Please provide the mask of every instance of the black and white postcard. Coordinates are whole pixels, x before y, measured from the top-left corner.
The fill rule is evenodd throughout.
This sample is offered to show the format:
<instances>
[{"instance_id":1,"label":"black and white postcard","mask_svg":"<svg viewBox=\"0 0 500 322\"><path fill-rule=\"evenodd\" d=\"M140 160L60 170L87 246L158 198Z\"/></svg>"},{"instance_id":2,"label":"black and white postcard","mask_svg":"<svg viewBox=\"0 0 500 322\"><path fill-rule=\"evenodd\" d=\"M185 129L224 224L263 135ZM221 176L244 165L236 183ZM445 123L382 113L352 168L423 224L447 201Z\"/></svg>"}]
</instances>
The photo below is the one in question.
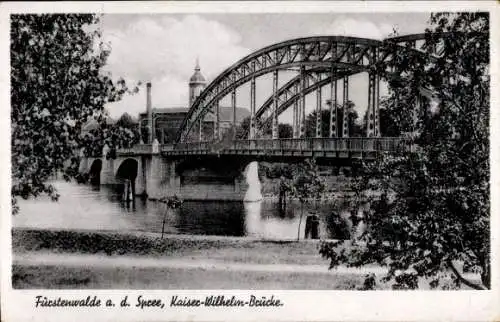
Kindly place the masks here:
<instances>
[{"instance_id":1,"label":"black and white postcard","mask_svg":"<svg viewBox=\"0 0 500 322\"><path fill-rule=\"evenodd\" d=\"M185 2L0 3L2 182L2 321L198 321L243 320L247 321L436 320L492 321L499 319L498 251L497 150L499 87L499 8L496 2Z\"/></svg>"}]
</instances>

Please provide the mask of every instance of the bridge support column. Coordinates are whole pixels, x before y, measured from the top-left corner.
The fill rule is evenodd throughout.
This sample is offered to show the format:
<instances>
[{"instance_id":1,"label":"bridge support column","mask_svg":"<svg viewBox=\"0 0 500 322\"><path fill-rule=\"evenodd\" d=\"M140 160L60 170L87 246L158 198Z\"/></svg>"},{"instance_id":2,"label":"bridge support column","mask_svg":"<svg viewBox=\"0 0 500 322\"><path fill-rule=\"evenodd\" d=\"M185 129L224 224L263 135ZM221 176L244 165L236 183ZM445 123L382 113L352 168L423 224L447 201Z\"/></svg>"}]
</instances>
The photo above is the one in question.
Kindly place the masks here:
<instances>
[{"instance_id":1,"label":"bridge support column","mask_svg":"<svg viewBox=\"0 0 500 322\"><path fill-rule=\"evenodd\" d=\"M233 138L237 137L236 136L236 88L234 88L231 93L231 102L233 118L232 121L233 134Z\"/></svg>"},{"instance_id":2,"label":"bridge support column","mask_svg":"<svg viewBox=\"0 0 500 322\"><path fill-rule=\"evenodd\" d=\"M146 189L149 199L159 199L165 197L170 197L179 193L179 181L176 177L175 166L175 162L163 158L159 153L151 156L146 165Z\"/></svg>"},{"instance_id":3,"label":"bridge support column","mask_svg":"<svg viewBox=\"0 0 500 322\"><path fill-rule=\"evenodd\" d=\"M153 134L154 136L153 127L153 114L152 110L151 93L151 84L149 81L146 85L147 95L146 93L146 97L147 120L147 128L149 133L148 134L148 138L146 143L152 143L153 141Z\"/></svg>"},{"instance_id":4,"label":"bridge support column","mask_svg":"<svg viewBox=\"0 0 500 322\"><path fill-rule=\"evenodd\" d=\"M299 132L299 115L298 104L299 102L297 98L294 102L293 109L293 119L292 123L293 133L293 138L298 138L300 133ZM295 86L295 93L298 93L299 91L299 86L297 83Z\"/></svg>"},{"instance_id":5,"label":"bridge support column","mask_svg":"<svg viewBox=\"0 0 500 322\"><path fill-rule=\"evenodd\" d=\"M216 141L220 139L220 129L219 110L219 102L220 101L216 100L214 110L215 117L214 128L214 140Z\"/></svg>"},{"instance_id":6,"label":"bridge support column","mask_svg":"<svg viewBox=\"0 0 500 322\"><path fill-rule=\"evenodd\" d=\"M322 111L321 107L322 99L321 87L318 87L316 91L316 138L318 138L322 137ZM319 73L318 76L318 81L321 81L321 77Z\"/></svg>"},{"instance_id":7,"label":"bridge support column","mask_svg":"<svg viewBox=\"0 0 500 322\"><path fill-rule=\"evenodd\" d=\"M198 141L201 142L203 138L202 130L203 124L203 118L202 116L199 120L199 122L198 127L199 125L198 132L199 130L198 137Z\"/></svg>"},{"instance_id":8,"label":"bridge support column","mask_svg":"<svg viewBox=\"0 0 500 322\"><path fill-rule=\"evenodd\" d=\"M233 159L227 159L224 166L219 165L211 158L204 160L192 160L185 159L179 163L171 161L165 161L165 167L168 168L165 172L169 177L164 180L162 197L176 195L184 200L191 200L246 201L250 202L262 200L261 189L258 173L258 162L241 161Z\"/></svg>"},{"instance_id":9,"label":"bridge support column","mask_svg":"<svg viewBox=\"0 0 500 322\"><path fill-rule=\"evenodd\" d=\"M106 159L104 156L103 158L101 172L101 184L105 185L110 184L115 184L117 183L115 177L114 169L115 167L115 160L111 159Z\"/></svg>"},{"instance_id":10,"label":"bridge support column","mask_svg":"<svg viewBox=\"0 0 500 322\"><path fill-rule=\"evenodd\" d=\"M107 158L108 153L110 149L107 145L105 145L102 152L102 163L100 179L101 184L105 185L110 184L116 184L115 173L114 168L115 170L115 160L111 158Z\"/></svg>"},{"instance_id":11,"label":"bridge support column","mask_svg":"<svg viewBox=\"0 0 500 322\"><path fill-rule=\"evenodd\" d=\"M279 135L278 130L278 97L277 93L278 89L278 70L273 71L273 99L272 120L272 139L277 139Z\"/></svg>"},{"instance_id":12,"label":"bridge support column","mask_svg":"<svg viewBox=\"0 0 500 322\"><path fill-rule=\"evenodd\" d=\"M380 80L379 76L373 73L369 73L368 104L367 137L380 137L379 120L379 90Z\"/></svg>"},{"instance_id":13,"label":"bridge support column","mask_svg":"<svg viewBox=\"0 0 500 322\"><path fill-rule=\"evenodd\" d=\"M380 77L378 74L376 77L376 90L375 107L374 111L375 129L375 137L379 137L381 136L380 129L380 83Z\"/></svg>"},{"instance_id":14,"label":"bridge support column","mask_svg":"<svg viewBox=\"0 0 500 322\"><path fill-rule=\"evenodd\" d=\"M139 159L138 169L137 178L136 176L135 191L136 195L147 195L147 188L146 184L147 180L147 160L150 159L146 156L141 156Z\"/></svg>"},{"instance_id":15,"label":"bridge support column","mask_svg":"<svg viewBox=\"0 0 500 322\"><path fill-rule=\"evenodd\" d=\"M249 135L249 139L251 140L255 139L256 129L255 130L255 125L256 93L256 84L255 77L252 77L250 85L250 118ZM255 61L253 61L252 64L252 70L254 73L255 69Z\"/></svg>"},{"instance_id":16,"label":"bridge support column","mask_svg":"<svg viewBox=\"0 0 500 322\"><path fill-rule=\"evenodd\" d=\"M84 175L88 173L90 168L89 167L89 161L87 157L83 156L80 157L79 168L78 173L82 175Z\"/></svg>"},{"instance_id":17,"label":"bridge support column","mask_svg":"<svg viewBox=\"0 0 500 322\"><path fill-rule=\"evenodd\" d=\"M349 99L349 80L348 76L344 76L343 83L343 120L342 133L342 137L346 137L345 138L349 137L349 109L348 111L349 105L348 101Z\"/></svg>"},{"instance_id":18,"label":"bridge support column","mask_svg":"<svg viewBox=\"0 0 500 322\"><path fill-rule=\"evenodd\" d=\"M332 139L333 138L338 136L337 119L337 73L336 69L332 67L331 75L332 79L330 86L330 131L329 135Z\"/></svg>"},{"instance_id":19,"label":"bridge support column","mask_svg":"<svg viewBox=\"0 0 500 322\"><path fill-rule=\"evenodd\" d=\"M305 67L301 65L300 70L300 97L299 104L300 113L299 111L300 125L300 136L301 138L305 138L306 134L305 113L305 93L304 91L306 86L305 81L306 83L305 72Z\"/></svg>"}]
</instances>

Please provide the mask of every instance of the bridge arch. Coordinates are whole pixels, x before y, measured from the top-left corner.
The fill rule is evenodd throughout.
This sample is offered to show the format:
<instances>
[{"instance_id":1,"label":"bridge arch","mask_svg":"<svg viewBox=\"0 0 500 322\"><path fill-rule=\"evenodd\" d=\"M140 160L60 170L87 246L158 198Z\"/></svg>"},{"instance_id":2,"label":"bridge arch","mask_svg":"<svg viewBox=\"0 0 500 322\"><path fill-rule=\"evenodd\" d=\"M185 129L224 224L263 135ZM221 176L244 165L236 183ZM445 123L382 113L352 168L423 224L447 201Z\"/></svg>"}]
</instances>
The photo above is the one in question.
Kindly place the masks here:
<instances>
[{"instance_id":1,"label":"bridge arch","mask_svg":"<svg viewBox=\"0 0 500 322\"><path fill-rule=\"evenodd\" d=\"M344 75L345 80L349 75L365 71L370 71L374 74L373 68L377 63L389 60L394 56L398 47L415 48L414 43L424 38L423 34L395 38L382 41L363 38L336 36L322 36L293 39L269 46L255 52L242 59L227 69L211 82L192 105L178 132L177 142L185 142L194 126L210 111L217 115L219 100L231 93L233 109L236 105L236 88L250 81L251 85L251 118L250 127L252 132L255 124L255 79L265 74L273 73L275 88L277 85L278 71L294 69L305 75L309 70L314 69L318 72L333 72ZM273 117L277 121L277 102L276 87L273 91L272 104L267 103L263 106L265 112L271 104ZM378 83L378 79L374 77L370 79L370 84ZM376 120L376 116L369 118Z\"/></svg>"},{"instance_id":2,"label":"bridge arch","mask_svg":"<svg viewBox=\"0 0 500 322\"><path fill-rule=\"evenodd\" d=\"M127 158L121 162L116 171L115 176L116 180L119 184L119 192L122 196L122 200L127 201L134 201L135 191L136 185L136 181L139 169L139 162L134 158Z\"/></svg>"},{"instance_id":3,"label":"bridge arch","mask_svg":"<svg viewBox=\"0 0 500 322\"><path fill-rule=\"evenodd\" d=\"M278 102L276 114L279 116L289 108L293 104L298 104L301 97L301 94L299 89L301 80L300 75L293 78L279 89L276 95L278 96ZM306 84L302 90L303 95L307 95L324 87L332 83L359 72L358 70L346 70L337 71L334 75L327 73L315 72L316 78L311 75L307 78ZM256 118L261 119L260 125L264 127L273 121L273 116L272 112L274 100L271 95L262 105L256 113ZM295 106L293 123L298 123L300 118L297 114L299 112ZM298 137L298 132L293 135ZM298 128L298 124L294 126ZM258 132L261 129L257 129Z\"/></svg>"},{"instance_id":4,"label":"bridge arch","mask_svg":"<svg viewBox=\"0 0 500 322\"><path fill-rule=\"evenodd\" d=\"M100 159L94 159L92 163L89 170L89 180L91 184L95 185L99 185L100 183L100 178L102 167L102 160Z\"/></svg>"},{"instance_id":5,"label":"bridge arch","mask_svg":"<svg viewBox=\"0 0 500 322\"><path fill-rule=\"evenodd\" d=\"M306 85L303 91L305 95L322 88L345 77L349 77L355 74L364 72L369 70L361 68L337 69L335 74L329 73L321 69L314 68L307 70L305 75ZM292 104L297 104L300 97L298 89L301 81L300 74L290 80L277 91L278 105L277 112L278 116L288 109ZM392 43L407 50L423 53L424 47L425 33L420 33L393 37L383 40L387 43ZM261 119L260 125L264 128L267 125L272 122L272 111L274 98L271 94L256 112L256 118ZM442 47L436 47L433 51L432 55L425 54L427 58L432 61L443 54ZM432 100L432 90L420 88L421 95L426 97ZM445 37L450 35L450 32L445 32L433 35L441 40ZM331 100L335 101L332 94ZM388 73L389 79L392 73ZM295 119L293 122L299 121ZM336 101L337 105L340 102Z\"/></svg>"},{"instance_id":6,"label":"bridge arch","mask_svg":"<svg viewBox=\"0 0 500 322\"><path fill-rule=\"evenodd\" d=\"M116 171L115 175L116 179L121 180L129 179L130 180L134 180L137 176L139 168L139 161L134 158L126 158L121 162Z\"/></svg>"}]
</instances>

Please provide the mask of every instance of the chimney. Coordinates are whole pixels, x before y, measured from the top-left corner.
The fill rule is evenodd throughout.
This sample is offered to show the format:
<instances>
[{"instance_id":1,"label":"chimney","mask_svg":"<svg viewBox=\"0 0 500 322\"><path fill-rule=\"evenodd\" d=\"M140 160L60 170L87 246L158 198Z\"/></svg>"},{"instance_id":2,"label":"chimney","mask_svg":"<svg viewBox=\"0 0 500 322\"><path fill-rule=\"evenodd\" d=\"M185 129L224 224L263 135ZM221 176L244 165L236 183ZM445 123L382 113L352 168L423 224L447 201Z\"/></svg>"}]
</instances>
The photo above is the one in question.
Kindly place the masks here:
<instances>
[{"instance_id":1,"label":"chimney","mask_svg":"<svg viewBox=\"0 0 500 322\"><path fill-rule=\"evenodd\" d=\"M147 95L146 108L148 124L148 142L146 143L152 143L153 139L153 116L151 98L151 81L146 84Z\"/></svg>"}]
</instances>

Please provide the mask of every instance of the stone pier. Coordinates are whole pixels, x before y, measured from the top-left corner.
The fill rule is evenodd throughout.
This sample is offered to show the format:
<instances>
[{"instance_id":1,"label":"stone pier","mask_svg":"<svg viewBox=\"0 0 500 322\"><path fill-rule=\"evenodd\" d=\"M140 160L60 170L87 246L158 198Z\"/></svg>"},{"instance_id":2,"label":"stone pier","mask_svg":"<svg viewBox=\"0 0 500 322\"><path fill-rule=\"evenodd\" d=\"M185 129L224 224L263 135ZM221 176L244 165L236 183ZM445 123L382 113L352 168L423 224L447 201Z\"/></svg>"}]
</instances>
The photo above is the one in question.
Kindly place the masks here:
<instances>
[{"instance_id":1,"label":"stone pier","mask_svg":"<svg viewBox=\"0 0 500 322\"><path fill-rule=\"evenodd\" d=\"M248 162L244 164L216 158L207 160L201 160L190 158L179 159L164 157L157 153L146 155L118 155L115 159L103 157L99 158L82 158L80 165L80 173L89 175L93 165L95 169L100 169L100 173L94 174L100 176L100 185L121 185L127 178L135 184L135 195L146 195L150 199L154 200L175 195L184 200L243 201L254 201L262 199L256 168L256 164L249 170ZM95 162L103 162L101 167L95 166ZM252 178L248 179L251 171Z\"/></svg>"}]
</instances>

